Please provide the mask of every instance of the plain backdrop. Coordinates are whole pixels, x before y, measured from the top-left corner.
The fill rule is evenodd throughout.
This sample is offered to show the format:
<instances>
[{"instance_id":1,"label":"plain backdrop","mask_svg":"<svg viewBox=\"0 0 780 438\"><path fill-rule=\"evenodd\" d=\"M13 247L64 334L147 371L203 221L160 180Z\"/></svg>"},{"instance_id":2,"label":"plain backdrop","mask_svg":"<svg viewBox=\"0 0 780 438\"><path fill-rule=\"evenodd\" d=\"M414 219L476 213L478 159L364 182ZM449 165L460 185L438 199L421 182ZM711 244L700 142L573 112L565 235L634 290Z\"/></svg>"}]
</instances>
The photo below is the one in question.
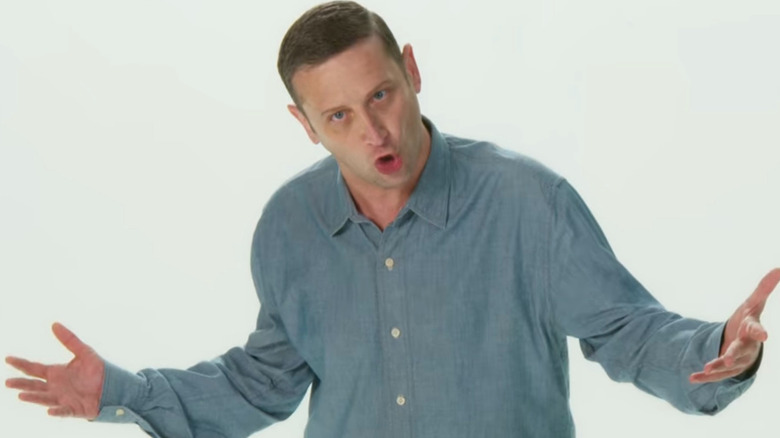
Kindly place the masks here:
<instances>
[{"instance_id":1,"label":"plain backdrop","mask_svg":"<svg viewBox=\"0 0 780 438\"><path fill-rule=\"evenodd\" d=\"M203 1L182 0L86 1L0 0L0 352L52 363L71 358L49 332L52 321L64 322L106 358L126 368L186 367L244 343L259 311L249 272L249 241L265 201L284 180L327 153L311 143L284 107L289 101L275 70L277 48L288 25L315 2ZM666 307L690 317L724 321L770 269L780 265L780 56L780 2L774 1L432 1L364 2L386 19L401 44L412 42L422 75L421 109L444 132L491 141L538 159L573 183L598 219L619 259ZM780 385L780 296L772 297L763 320L771 335L755 385L718 417L688 416L627 384L612 383L598 365L583 359L575 339L571 343L571 403L579 437L778 436L777 396ZM18 437L142 437L140 428L47 417L43 408L18 402L16 390L0 389L0 435ZM263 437L301 437L307 414L306 399L293 417L258 434ZM5 366L0 378L18 375Z\"/></svg>"}]
</instances>

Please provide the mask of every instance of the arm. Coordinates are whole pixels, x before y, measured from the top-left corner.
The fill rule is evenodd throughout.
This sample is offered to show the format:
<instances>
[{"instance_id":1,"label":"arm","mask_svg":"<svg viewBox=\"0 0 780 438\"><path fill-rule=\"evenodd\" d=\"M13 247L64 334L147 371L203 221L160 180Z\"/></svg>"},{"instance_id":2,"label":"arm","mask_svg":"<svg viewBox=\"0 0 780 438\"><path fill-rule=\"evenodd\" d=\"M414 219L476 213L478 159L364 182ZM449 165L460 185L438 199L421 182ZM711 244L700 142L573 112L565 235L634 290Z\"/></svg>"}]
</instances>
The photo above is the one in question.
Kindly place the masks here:
<instances>
[{"instance_id":1,"label":"arm","mask_svg":"<svg viewBox=\"0 0 780 438\"><path fill-rule=\"evenodd\" d=\"M193 437L197 436L244 437L273 423L287 418L296 409L312 379L311 371L287 341L282 328L275 316L269 312L269 305L263 305L258 321L257 330L251 334L245 348L234 348L214 360L202 362L186 370L160 369L145 369L134 375L107 363L98 421L138 423L140 427L154 436L169 437Z\"/></svg>"},{"instance_id":2,"label":"arm","mask_svg":"<svg viewBox=\"0 0 780 438\"><path fill-rule=\"evenodd\" d=\"M568 335L578 337L585 358L598 362L613 380L633 383L642 390L666 400L683 412L714 414L723 409L751 385L754 379L730 379L698 385L689 380L690 375L702 369L706 363L718 357L725 325L721 323L710 323L680 316L664 309L616 258L600 228L582 199L566 180L561 179L554 188L553 209L550 232L549 295L556 324Z\"/></svg>"},{"instance_id":3,"label":"arm","mask_svg":"<svg viewBox=\"0 0 780 438\"><path fill-rule=\"evenodd\" d=\"M198 364L186 370L162 369L147 369L134 374L105 361L61 324L54 324L53 330L58 339L75 355L69 364L45 365L10 356L6 361L32 378L14 378L6 381L6 386L22 390L19 396L21 400L49 406L49 415L76 417L99 421L136 423L145 431L154 437L242 437L288 417L299 404L312 379L310 370L285 340L282 329L267 310L269 306L263 306L258 321L258 330L251 334L245 348L234 348L216 359Z\"/></svg>"},{"instance_id":4,"label":"arm","mask_svg":"<svg viewBox=\"0 0 780 438\"><path fill-rule=\"evenodd\" d=\"M290 343L271 296L266 294L256 255L257 245L253 245L252 271L258 295L262 303L255 332L251 333L245 348L234 348L214 360L202 362L186 370L162 369L146 369L134 374L105 361L91 348L60 324L53 325L54 334L75 356L69 364L46 365L17 358L6 358L7 362L31 377L6 380L6 386L22 390L19 396L22 400L49 406L49 415L77 417L100 421L137 423L145 431L154 437L242 437L287 417L296 409L313 378L313 373Z\"/></svg>"}]
</instances>

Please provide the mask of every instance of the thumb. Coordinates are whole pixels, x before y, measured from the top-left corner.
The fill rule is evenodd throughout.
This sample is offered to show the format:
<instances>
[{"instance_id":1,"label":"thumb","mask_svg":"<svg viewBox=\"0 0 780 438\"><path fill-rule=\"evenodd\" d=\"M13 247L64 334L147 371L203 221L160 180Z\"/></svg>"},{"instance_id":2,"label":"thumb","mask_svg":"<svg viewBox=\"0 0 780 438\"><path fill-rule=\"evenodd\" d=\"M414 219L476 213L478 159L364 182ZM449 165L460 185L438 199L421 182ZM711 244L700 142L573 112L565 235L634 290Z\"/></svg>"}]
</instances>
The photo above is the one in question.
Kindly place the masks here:
<instances>
[{"instance_id":1,"label":"thumb","mask_svg":"<svg viewBox=\"0 0 780 438\"><path fill-rule=\"evenodd\" d=\"M70 351L76 356L84 355L92 352L91 347L84 343L72 332L60 323L56 322L52 326L52 330L56 338Z\"/></svg>"},{"instance_id":2,"label":"thumb","mask_svg":"<svg viewBox=\"0 0 780 438\"><path fill-rule=\"evenodd\" d=\"M757 287L748 299L747 304L753 315L759 317L763 311L766 302L768 298L780 281L780 268L775 268L764 276Z\"/></svg>"}]
</instances>

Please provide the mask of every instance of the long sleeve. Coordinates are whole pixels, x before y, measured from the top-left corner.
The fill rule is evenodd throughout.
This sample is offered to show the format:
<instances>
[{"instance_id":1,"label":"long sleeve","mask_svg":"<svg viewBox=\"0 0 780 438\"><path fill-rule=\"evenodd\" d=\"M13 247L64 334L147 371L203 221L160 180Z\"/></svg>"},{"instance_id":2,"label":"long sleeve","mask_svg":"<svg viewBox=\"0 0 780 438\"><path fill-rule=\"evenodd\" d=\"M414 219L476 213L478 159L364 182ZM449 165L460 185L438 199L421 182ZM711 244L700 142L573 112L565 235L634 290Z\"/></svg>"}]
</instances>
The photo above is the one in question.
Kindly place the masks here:
<instances>
[{"instance_id":1,"label":"long sleeve","mask_svg":"<svg viewBox=\"0 0 780 438\"><path fill-rule=\"evenodd\" d=\"M253 279L262 304L256 328L243 348L234 348L213 360L201 362L186 370L164 369L144 369L135 375L107 362L99 417L95 421L136 423L151 436L165 438L245 437L254 432L286 418L297 408L313 378L313 373L291 344L270 295L266 294L256 252L259 245L253 243L252 266Z\"/></svg>"},{"instance_id":2,"label":"long sleeve","mask_svg":"<svg viewBox=\"0 0 780 438\"><path fill-rule=\"evenodd\" d=\"M598 362L613 380L632 383L644 391L666 400L680 410L689 413L714 414L720 411L752 385L755 377L749 375L708 384L690 384L687 377L718 355L724 323L711 323L683 317L668 311L638 282L616 258L597 222L577 192L564 178L554 188L554 207L550 230L549 293L556 322L567 335L578 337L585 358Z\"/></svg>"}]
</instances>

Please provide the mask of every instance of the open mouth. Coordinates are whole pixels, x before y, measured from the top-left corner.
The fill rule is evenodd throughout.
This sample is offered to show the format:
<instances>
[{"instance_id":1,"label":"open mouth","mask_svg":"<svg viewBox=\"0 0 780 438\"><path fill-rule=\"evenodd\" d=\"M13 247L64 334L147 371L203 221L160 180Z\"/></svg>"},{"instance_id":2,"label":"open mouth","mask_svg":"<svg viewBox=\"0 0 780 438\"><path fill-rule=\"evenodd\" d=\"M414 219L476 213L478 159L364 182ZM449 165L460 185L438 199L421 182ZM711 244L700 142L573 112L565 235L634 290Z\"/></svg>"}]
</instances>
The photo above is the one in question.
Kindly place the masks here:
<instances>
[{"instance_id":1,"label":"open mouth","mask_svg":"<svg viewBox=\"0 0 780 438\"><path fill-rule=\"evenodd\" d=\"M397 171L401 168L402 162L400 156L393 154L386 154L376 159L375 166L379 172L385 174L389 174L393 173Z\"/></svg>"}]
</instances>

